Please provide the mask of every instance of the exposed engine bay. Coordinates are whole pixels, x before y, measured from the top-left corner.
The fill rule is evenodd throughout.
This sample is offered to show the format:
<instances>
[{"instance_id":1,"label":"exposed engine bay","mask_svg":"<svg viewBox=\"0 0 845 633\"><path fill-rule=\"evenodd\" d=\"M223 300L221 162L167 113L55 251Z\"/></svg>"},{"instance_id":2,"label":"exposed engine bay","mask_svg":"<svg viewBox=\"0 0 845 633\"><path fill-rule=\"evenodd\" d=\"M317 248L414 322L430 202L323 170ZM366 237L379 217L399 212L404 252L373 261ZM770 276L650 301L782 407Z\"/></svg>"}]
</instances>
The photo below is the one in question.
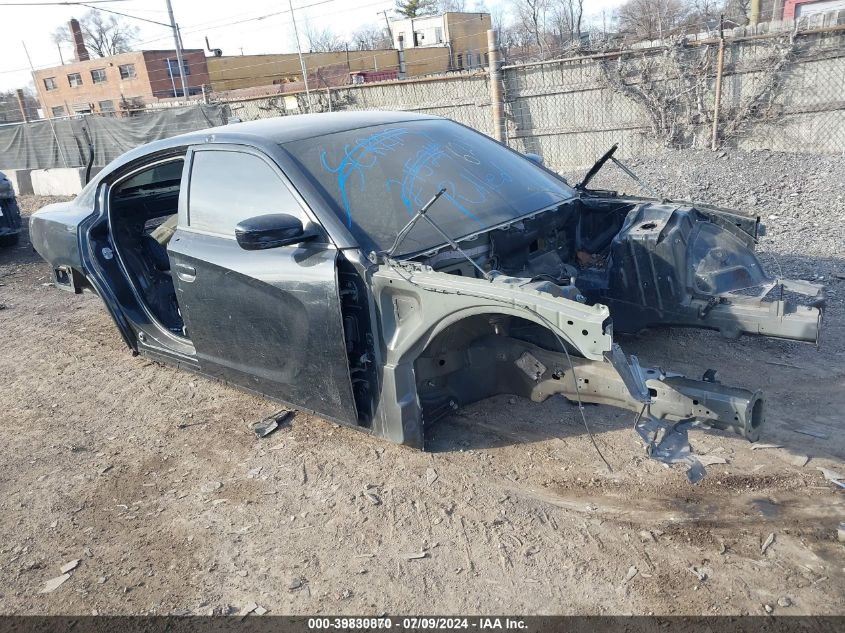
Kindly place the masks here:
<instances>
[{"instance_id":1,"label":"exposed engine bay","mask_svg":"<svg viewBox=\"0 0 845 633\"><path fill-rule=\"evenodd\" d=\"M641 368L635 356L628 358L612 340L613 332L636 332L655 325L681 325L719 330L726 337L754 334L817 343L825 292L819 284L770 278L753 251L760 230L759 219L703 205L652 201L591 192L558 206L405 261L385 259L396 324L413 318L409 306L428 307L420 292L455 295L455 304L445 310L466 311L461 299L511 303L513 310L489 314L472 306L477 315L463 319L433 337L413 361L413 375L422 417L428 425L468 404L501 393L513 393L539 402L558 393L576 404L597 403L628 409L636 414L634 425L650 456L666 463L686 463L692 483L704 477L705 469L691 451L686 432L697 426L731 430L754 442L765 419L761 393L722 385L711 368L699 381L655 367ZM805 305L782 298L784 291L809 297ZM538 298L546 296L555 307L544 313ZM762 299L779 290L780 298ZM563 305L572 310L565 322Z\"/></svg>"},{"instance_id":2,"label":"exposed engine bay","mask_svg":"<svg viewBox=\"0 0 845 633\"><path fill-rule=\"evenodd\" d=\"M705 207L647 201L582 197L540 214L461 242L461 249L483 269L526 280L522 286L588 304L601 303L611 308L615 332L633 332L655 325L685 325L714 329L729 337L754 334L817 342L820 316L824 298L822 287L808 282L781 281L768 277L753 250L760 229L758 219ZM458 252L450 249L416 259L437 271L463 276L478 276L477 269ZM758 300L776 287L812 296L811 307L785 301L763 302Z\"/></svg>"}]
</instances>

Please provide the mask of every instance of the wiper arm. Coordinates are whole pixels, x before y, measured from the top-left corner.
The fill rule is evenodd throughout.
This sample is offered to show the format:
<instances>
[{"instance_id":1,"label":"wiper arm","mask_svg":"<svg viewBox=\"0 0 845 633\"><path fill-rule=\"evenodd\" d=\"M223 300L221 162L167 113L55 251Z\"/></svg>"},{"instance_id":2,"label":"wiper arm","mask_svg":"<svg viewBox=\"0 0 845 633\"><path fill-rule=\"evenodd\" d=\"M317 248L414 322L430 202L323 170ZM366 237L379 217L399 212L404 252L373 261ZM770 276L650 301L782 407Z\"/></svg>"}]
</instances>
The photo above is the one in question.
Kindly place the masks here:
<instances>
[{"instance_id":1,"label":"wiper arm","mask_svg":"<svg viewBox=\"0 0 845 633\"><path fill-rule=\"evenodd\" d=\"M465 252L460 248L458 244L441 229L432 219L427 216L427 212L440 197L446 192L446 188L442 188L424 205L420 209L399 232L393 244L389 250L382 253L386 261L392 259L396 250L400 244L421 218L424 218L449 244L478 270L485 279L490 279L490 273L484 270Z\"/></svg>"},{"instance_id":2,"label":"wiper arm","mask_svg":"<svg viewBox=\"0 0 845 633\"><path fill-rule=\"evenodd\" d=\"M581 182L576 185L575 188L581 190L585 189L587 185L601 169L607 161L611 159L618 148L618 144L614 144L602 157L597 160L584 177Z\"/></svg>"},{"instance_id":3,"label":"wiper arm","mask_svg":"<svg viewBox=\"0 0 845 633\"><path fill-rule=\"evenodd\" d=\"M613 156L618 148L618 144L614 144L591 168L587 173L584 178L575 188L579 190L584 190L586 186L601 169L608 160L612 161L613 163L647 192L655 198L660 198L662 197L626 166Z\"/></svg>"},{"instance_id":4,"label":"wiper arm","mask_svg":"<svg viewBox=\"0 0 845 633\"><path fill-rule=\"evenodd\" d=\"M418 211L406 224L399 232L392 246L383 254L392 259L396 250L407 235L413 229L416 224L442 195L446 192L446 188L442 188L426 203L421 207Z\"/></svg>"}]
</instances>

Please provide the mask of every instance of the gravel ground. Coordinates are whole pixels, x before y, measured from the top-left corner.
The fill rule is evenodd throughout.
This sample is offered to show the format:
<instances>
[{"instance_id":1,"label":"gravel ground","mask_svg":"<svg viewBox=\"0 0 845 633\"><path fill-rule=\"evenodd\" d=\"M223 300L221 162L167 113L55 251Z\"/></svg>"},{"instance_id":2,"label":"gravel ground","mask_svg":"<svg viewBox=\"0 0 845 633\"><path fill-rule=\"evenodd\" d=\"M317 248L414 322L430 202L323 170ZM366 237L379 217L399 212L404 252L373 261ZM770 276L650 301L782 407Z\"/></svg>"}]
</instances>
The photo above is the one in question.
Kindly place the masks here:
<instances>
[{"instance_id":1,"label":"gravel ground","mask_svg":"<svg viewBox=\"0 0 845 633\"><path fill-rule=\"evenodd\" d=\"M841 159L760 153L671 152L630 165L647 180L672 197L695 197L761 214L771 228L760 249L788 275L831 282L822 349L790 342L747 338L729 342L710 332L667 329L619 339L625 349L647 362L698 376L708 367L719 368L724 382L765 390L770 415L761 441L782 447L756 450L736 436L714 431L690 434L695 452L725 459L697 487L687 484L683 470L648 460L631 429L632 415L604 407L588 407L587 416L613 472L604 469L583 432L576 408L557 398L538 405L506 396L479 403L434 426L427 454L386 443L301 413L275 434L257 441L246 426L275 409L268 401L129 354L96 296L73 296L49 286L49 270L25 242L0 254L0 357L3 463L0 478L0 612L66 614L226 613L254 602L274 613L352 613L727 614L845 614L845 545L837 540L837 526L845 517L842 493L817 470L818 466L845 472L843 281L831 275L845 272L843 229L845 168ZM66 562L81 561L53 593L39 593ZM619 188L626 179L610 166L596 183ZM48 201L22 199L26 214Z\"/></svg>"}]
</instances>

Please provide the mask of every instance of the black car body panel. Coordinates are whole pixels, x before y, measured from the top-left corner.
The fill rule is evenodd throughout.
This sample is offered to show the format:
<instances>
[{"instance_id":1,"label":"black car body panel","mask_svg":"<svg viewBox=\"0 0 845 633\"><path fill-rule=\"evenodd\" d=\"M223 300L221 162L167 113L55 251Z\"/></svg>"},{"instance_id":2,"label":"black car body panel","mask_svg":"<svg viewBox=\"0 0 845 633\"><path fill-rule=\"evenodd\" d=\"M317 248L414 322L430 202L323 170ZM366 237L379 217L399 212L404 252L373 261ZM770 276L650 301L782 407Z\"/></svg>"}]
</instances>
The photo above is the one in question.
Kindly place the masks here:
<instances>
[{"instance_id":1,"label":"black car body panel","mask_svg":"<svg viewBox=\"0 0 845 633\"><path fill-rule=\"evenodd\" d=\"M716 329L729 336L751 333L810 341L818 339L821 307L761 301L768 290L788 282L768 277L753 252L760 219L708 205L655 200L573 188L548 169L477 133L448 120L405 113L370 112L294 116L190 133L133 150L102 170L73 202L45 207L30 220L33 246L51 265L58 286L78 292L88 288L100 294L131 350L173 363L401 443L423 448L425 426L480 398L505 391L540 400L559 393L574 401L610 404L639 412L637 428L655 458L689 464L691 480L704 473L686 445L686 429L697 420L755 438L764 419L761 394L640 366L613 342L613 333L658 325L680 325ZM420 231L399 246L385 247L408 226ZM429 212L416 212L439 189Z\"/></svg>"},{"instance_id":2,"label":"black car body panel","mask_svg":"<svg viewBox=\"0 0 845 633\"><path fill-rule=\"evenodd\" d=\"M7 246L17 243L21 230L21 218L20 211L12 182L0 171L0 246Z\"/></svg>"}]
</instances>

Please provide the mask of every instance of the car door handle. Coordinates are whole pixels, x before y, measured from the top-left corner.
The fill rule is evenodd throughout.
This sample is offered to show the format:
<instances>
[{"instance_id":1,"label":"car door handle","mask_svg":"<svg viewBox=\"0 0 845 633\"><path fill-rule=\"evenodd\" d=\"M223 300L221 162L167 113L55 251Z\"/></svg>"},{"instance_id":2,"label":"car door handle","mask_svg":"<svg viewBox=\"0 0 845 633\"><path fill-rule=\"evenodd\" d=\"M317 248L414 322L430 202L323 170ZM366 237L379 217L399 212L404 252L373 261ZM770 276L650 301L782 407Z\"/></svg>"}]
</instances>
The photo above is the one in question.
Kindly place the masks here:
<instances>
[{"instance_id":1,"label":"car door handle","mask_svg":"<svg viewBox=\"0 0 845 633\"><path fill-rule=\"evenodd\" d=\"M177 264L175 267L179 279L186 282L193 282L196 278L196 269L192 266L187 265L183 264Z\"/></svg>"}]
</instances>

